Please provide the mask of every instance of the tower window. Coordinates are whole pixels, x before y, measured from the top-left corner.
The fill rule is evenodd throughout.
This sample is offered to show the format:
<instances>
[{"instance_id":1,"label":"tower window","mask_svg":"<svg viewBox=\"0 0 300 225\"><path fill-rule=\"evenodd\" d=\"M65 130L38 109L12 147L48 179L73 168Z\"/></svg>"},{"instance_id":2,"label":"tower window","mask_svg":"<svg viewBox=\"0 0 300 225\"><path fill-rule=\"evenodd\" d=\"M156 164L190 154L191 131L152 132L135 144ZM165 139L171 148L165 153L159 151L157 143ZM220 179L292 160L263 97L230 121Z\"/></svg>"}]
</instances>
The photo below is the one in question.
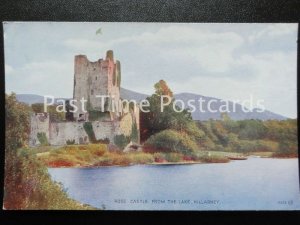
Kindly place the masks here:
<instances>
[{"instance_id":1,"label":"tower window","mask_svg":"<svg viewBox=\"0 0 300 225\"><path fill-rule=\"evenodd\" d=\"M97 75L95 79L97 80Z\"/></svg>"},{"instance_id":2,"label":"tower window","mask_svg":"<svg viewBox=\"0 0 300 225\"><path fill-rule=\"evenodd\" d=\"M91 95L95 94L94 93L93 89L92 91L91 89Z\"/></svg>"}]
</instances>

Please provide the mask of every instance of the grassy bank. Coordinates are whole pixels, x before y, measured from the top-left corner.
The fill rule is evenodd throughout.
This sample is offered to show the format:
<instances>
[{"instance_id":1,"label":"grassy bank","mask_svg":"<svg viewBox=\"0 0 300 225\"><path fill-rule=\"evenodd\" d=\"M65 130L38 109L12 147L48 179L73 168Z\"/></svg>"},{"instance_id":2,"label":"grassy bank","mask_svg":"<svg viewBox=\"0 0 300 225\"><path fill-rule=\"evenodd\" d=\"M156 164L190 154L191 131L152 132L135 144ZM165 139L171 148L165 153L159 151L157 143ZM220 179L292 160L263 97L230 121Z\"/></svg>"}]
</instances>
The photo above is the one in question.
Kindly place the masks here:
<instances>
[{"instance_id":1,"label":"grassy bank","mask_svg":"<svg viewBox=\"0 0 300 225\"><path fill-rule=\"evenodd\" d=\"M298 157L298 153L290 153L280 152L276 152L278 153L273 153L272 156L274 158L296 158Z\"/></svg>"},{"instance_id":2,"label":"grassy bank","mask_svg":"<svg viewBox=\"0 0 300 225\"><path fill-rule=\"evenodd\" d=\"M32 151L36 153L38 159L48 167L87 167L110 166L126 166L136 164L144 164L178 162L204 162L221 163L229 161L225 155L215 153L210 155L205 154L201 154L189 156L181 153L166 153L158 152L154 153L138 152L134 152L124 153L120 151L109 151L106 144L90 144L88 145L71 145L53 149L47 149L47 151L33 149Z\"/></svg>"},{"instance_id":3,"label":"grassy bank","mask_svg":"<svg viewBox=\"0 0 300 225\"><path fill-rule=\"evenodd\" d=\"M49 167L88 167L107 166L111 166L115 165L124 166L132 164L144 164L153 162L154 160L151 154L141 152L131 153L124 153L117 151L109 151L106 144L90 144L88 145L73 145L65 146L47 151L43 152L37 154L38 159L44 163Z\"/></svg>"},{"instance_id":4,"label":"grassy bank","mask_svg":"<svg viewBox=\"0 0 300 225\"><path fill-rule=\"evenodd\" d=\"M185 154L173 152L129 152L125 153L121 151L114 151L108 150L107 144L90 144L88 145L71 145L53 148L48 146L31 149L30 151L36 154L37 158L48 167L90 167L113 166L126 166L138 164L164 164L177 163L186 164L195 162L202 163L225 163L230 161L228 157L248 156L252 155L264 158L268 157L281 158L286 158L297 157L297 155L278 155L273 152L250 152L246 154L234 152L214 151L198 151L192 154Z\"/></svg>"},{"instance_id":5,"label":"grassy bank","mask_svg":"<svg viewBox=\"0 0 300 225\"><path fill-rule=\"evenodd\" d=\"M4 203L3 208L8 209L66 209L83 210L94 209L93 207L82 204L68 197L66 192L61 184L52 181L44 164L38 161L35 155L28 149L20 149L6 156L6 160L10 160L10 163L6 163L5 180Z\"/></svg>"}]
</instances>

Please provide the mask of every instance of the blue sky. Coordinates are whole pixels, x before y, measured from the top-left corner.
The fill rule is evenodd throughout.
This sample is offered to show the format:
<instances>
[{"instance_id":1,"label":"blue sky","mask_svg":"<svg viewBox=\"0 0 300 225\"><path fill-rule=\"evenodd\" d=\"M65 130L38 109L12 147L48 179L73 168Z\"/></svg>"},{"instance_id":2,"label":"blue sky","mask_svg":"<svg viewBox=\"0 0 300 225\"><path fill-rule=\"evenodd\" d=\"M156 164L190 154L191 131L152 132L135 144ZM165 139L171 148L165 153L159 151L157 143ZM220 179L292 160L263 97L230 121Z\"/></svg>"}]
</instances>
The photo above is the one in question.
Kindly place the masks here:
<instances>
[{"instance_id":1,"label":"blue sky","mask_svg":"<svg viewBox=\"0 0 300 225\"><path fill-rule=\"evenodd\" d=\"M293 118L297 117L296 91L297 61L297 24L212 24L140 23L104 23L100 22L86 23L42 22L9 22L4 24L5 66L6 93L13 91L19 94L27 94L52 95L56 97L72 97L73 90L74 56L78 54L85 54L91 62L105 57L106 50L110 49L114 50L115 58L121 61L122 77L122 87L147 94L152 94L154 83L161 79L166 80L170 87L175 93L188 92L230 100L248 100L252 94L254 100L263 99L265 107L269 110ZM95 35L98 28L102 28L102 34Z\"/></svg>"}]
</instances>

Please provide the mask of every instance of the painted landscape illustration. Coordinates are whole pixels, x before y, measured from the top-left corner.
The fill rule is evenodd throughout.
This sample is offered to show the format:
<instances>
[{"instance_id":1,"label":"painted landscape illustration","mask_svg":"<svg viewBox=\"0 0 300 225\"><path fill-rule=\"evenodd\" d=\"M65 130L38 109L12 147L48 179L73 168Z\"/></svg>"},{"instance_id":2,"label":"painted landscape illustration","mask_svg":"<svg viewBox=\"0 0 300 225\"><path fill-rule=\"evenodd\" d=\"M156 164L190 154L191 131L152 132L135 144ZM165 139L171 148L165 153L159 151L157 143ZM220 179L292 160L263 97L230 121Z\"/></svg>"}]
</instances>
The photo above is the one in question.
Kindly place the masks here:
<instances>
[{"instance_id":1,"label":"painted landscape illustration","mask_svg":"<svg viewBox=\"0 0 300 225\"><path fill-rule=\"evenodd\" d=\"M4 28L5 70L5 164L4 209L67 209L90 210L291 210L300 209L298 162L297 104L297 24L197 24L155 23L121 23L5 22Z\"/></svg>"}]
</instances>

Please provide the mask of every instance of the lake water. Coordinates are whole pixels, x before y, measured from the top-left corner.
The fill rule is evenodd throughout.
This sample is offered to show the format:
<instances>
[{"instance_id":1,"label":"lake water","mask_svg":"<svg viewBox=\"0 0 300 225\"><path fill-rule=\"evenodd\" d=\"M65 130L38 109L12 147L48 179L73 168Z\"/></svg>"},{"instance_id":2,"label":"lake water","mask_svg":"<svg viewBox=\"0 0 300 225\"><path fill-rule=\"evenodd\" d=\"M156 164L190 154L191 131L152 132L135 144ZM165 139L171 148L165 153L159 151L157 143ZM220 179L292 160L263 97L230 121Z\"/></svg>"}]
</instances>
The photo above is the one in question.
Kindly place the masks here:
<instances>
[{"instance_id":1,"label":"lake water","mask_svg":"<svg viewBox=\"0 0 300 225\"><path fill-rule=\"evenodd\" d=\"M246 160L229 162L231 163L213 164L175 165L160 166L148 165L138 165L126 167L77 168L49 168L49 172L54 180L62 183L70 197L84 203L100 208L111 210L240 210L287 210L300 209L299 179L298 172L298 159L284 159L250 158Z\"/></svg>"}]
</instances>

